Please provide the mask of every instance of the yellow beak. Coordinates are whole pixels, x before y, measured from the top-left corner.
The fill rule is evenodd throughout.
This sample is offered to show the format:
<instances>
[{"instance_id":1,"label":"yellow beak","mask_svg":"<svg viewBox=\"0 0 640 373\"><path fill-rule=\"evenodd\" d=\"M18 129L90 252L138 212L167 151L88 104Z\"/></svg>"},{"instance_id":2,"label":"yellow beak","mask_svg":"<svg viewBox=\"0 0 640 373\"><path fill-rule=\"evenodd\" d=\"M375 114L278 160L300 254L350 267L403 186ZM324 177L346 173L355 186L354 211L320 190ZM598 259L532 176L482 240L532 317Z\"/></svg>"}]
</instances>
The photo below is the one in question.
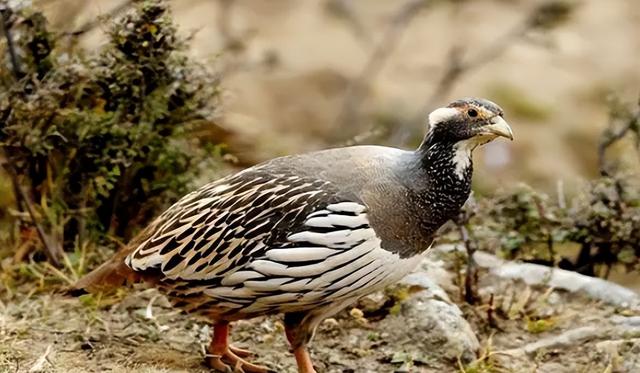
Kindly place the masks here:
<instances>
[{"instance_id":1,"label":"yellow beak","mask_svg":"<svg viewBox=\"0 0 640 373\"><path fill-rule=\"evenodd\" d=\"M482 127L482 131L481 134L493 135L507 138L513 141L513 133L511 128L508 124L503 118L499 116L495 116L495 117L491 119L491 124Z\"/></svg>"}]
</instances>

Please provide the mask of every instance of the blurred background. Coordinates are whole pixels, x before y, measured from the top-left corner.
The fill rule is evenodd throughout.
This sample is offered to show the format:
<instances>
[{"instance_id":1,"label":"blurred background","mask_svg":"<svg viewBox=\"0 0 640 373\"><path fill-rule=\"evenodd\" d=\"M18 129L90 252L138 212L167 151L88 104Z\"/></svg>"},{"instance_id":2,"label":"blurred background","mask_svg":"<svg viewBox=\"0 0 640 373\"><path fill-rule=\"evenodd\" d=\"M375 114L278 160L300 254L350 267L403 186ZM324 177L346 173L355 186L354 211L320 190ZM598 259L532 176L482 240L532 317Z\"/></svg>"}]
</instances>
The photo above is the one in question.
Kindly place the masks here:
<instances>
[{"instance_id":1,"label":"blurred background","mask_svg":"<svg viewBox=\"0 0 640 373\"><path fill-rule=\"evenodd\" d=\"M552 192L560 179L570 192L582 179L597 175L597 141L608 120L610 94L614 94L623 101L635 102L640 91L640 2L634 0L549 2L514 0L399 1L384 0L260 1L238 0L169 1L181 35L192 35L187 53L220 73L224 90L223 111L218 123L233 134L231 145L236 156L245 163L253 163L276 156L353 143L378 143L409 147L416 146L424 133L426 113L458 97L473 96L489 98L503 107L517 138L513 143L496 142L476 154L476 190L489 191L501 185L523 182ZM54 29L73 31L101 16L126 7L128 2L100 0L84 1L33 1L35 6L43 9ZM78 39L82 47L92 50L105 43L104 25L97 25ZM618 151L625 152L623 143Z\"/></svg>"},{"instance_id":2,"label":"blurred background","mask_svg":"<svg viewBox=\"0 0 640 373\"><path fill-rule=\"evenodd\" d=\"M458 225L474 225L480 249L607 278L614 263L627 269L640 267L640 195L638 191L640 138L640 2L632 0L601 1L595 0L404 0L251 1L247 0L137 1L34 0L1 2L4 59L0 74L1 162L0 233L0 256L13 257L11 263L47 259L58 266L71 250L79 259L104 248L108 252L130 240L146 223L187 191L230 172L277 156L355 144L380 144L408 148L417 147L427 130L427 113L459 97L486 97L502 106L515 134L515 142L495 141L475 153L474 191L481 204L467 204L467 215ZM93 261L74 259L84 264L72 277L83 273Z\"/></svg>"},{"instance_id":3,"label":"blurred background","mask_svg":"<svg viewBox=\"0 0 640 373\"><path fill-rule=\"evenodd\" d=\"M457 219L446 226L418 273L427 289L418 291L411 283L373 295L320 327L314 352L322 372L446 372L637 372L640 365L640 115L640 1L636 0L139 0L0 0L0 331L0 371L94 371L205 372L198 352L207 342L207 328L176 312L153 289L71 299L58 294L125 245L155 217L187 192L221 176L277 156L355 144L379 144L407 148L417 147L425 134L427 113L457 98L475 96L489 99L502 106L516 141L494 141L475 152L474 193ZM257 360L285 372L295 371L293 358L274 362L288 348L280 334L281 324L274 318L239 323L233 338L264 353Z\"/></svg>"}]
</instances>

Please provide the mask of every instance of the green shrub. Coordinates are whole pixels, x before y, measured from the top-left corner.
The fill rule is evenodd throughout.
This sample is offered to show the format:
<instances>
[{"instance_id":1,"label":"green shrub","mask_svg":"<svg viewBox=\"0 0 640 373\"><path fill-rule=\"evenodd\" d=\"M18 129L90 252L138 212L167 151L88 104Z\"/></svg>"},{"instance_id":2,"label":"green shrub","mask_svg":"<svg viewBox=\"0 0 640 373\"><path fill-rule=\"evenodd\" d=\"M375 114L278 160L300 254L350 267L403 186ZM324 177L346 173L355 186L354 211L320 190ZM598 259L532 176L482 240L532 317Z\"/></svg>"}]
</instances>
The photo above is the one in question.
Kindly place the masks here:
<instances>
[{"instance_id":1,"label":"green shrub","mask_svg":"<svg viewBox=\"0 0 640 373\"><path fill-rule=\"evenodd\" d=\"M127 240L142 225L190 188L190 184L206 160L220 151L220 146L202 141L189 134L195 129L210 124L218 106L219 87L217 79L203 67L187 58L184 52L185 41L178 36L165 3L157 1L136 2L134 9L112 25L108 32L109 42L96 55L87 55L81 51L56 49L58 35L47 30L46 18L31 9L3 10L5 26L14 46L13 51L6 42L5 49L12 58L4 59L0 65L0 145L8 165L15 174L14 180L25 190L37 209L38 220L53 237L68 248L78 239L98 240L106 234Z\"/></svg>"}]
</instances>

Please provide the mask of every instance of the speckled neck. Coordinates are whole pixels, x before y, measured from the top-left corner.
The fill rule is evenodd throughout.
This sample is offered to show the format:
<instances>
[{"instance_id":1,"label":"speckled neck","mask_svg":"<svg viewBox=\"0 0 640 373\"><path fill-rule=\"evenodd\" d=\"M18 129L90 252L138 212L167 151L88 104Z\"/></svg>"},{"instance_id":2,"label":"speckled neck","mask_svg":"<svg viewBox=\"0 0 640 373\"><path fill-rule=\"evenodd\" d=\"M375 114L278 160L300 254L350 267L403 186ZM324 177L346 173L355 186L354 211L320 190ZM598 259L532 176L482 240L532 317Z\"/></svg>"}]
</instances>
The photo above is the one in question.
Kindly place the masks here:
<instances>
[{"instance_id":1,"label":"speckled neck","mask_svg":"<svg viewBox=\"0 0 640 373\"><path fill-rule=\"evenodd\" d=\"M383 208L372 211L371 220L382 239L382 248L397 253L403 258L415 256L427 250L433 242L436 231L449 220L456 217L470 193L472 168L471 163L465 170L461 179L457 174L453 159L455 155L455 144L441 141L430 143L425 141L419 149L406 155L394 171L396 180L400 182L403 188L399 189L396 196L387 197L381 204ZM375 211L385 211L378 215Z\"/></svg>"},{"instance_id":2,"label":"speckled neck","mask_svg":"<svg viewBox=\"0 0 640 373\"><path fill-rule=\"evenodd\" d=\"M467 166L461 170L456 170L455 158L457 149L456 143L452 141L436 141L428 136L414 154L416 158L415 166L418 170L412 171L419 175L412 187L413 194L412 199L421 209L421 226L427 234L432 235L443 224L447 221L456 217L462 206L468 198L471 190L471 185L473 166L470 157Z\"/></svg>"}]
</instances>

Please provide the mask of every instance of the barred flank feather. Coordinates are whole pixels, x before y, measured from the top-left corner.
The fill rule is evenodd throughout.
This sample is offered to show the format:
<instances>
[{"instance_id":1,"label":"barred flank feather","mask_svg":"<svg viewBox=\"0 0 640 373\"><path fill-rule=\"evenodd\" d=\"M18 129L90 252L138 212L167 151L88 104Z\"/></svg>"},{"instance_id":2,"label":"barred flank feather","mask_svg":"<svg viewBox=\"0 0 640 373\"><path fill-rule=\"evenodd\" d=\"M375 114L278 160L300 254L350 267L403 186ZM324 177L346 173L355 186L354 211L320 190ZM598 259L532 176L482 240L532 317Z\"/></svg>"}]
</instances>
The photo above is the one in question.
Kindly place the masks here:
<instances>
[{"instance_id":1,"label":"barred flank feather","mask_svg":"<svg viewBox=\"0 0 640 373\"><path fill-rule=\"evenodd\" d=\"M330 182L285 174L267 176L254 169L211 184L183 198L153 223L152 233L126 257L125 263L137 273L160 273L159 284L171 295L186 294L203 304L197 307L206 313L213 308L240 315L251 315L305 309L360 295L397 278L395 264L404 261L398 255L381 249L379 239L369 224L366 205L341 195Z\"/></svg>"}]
</instances>

